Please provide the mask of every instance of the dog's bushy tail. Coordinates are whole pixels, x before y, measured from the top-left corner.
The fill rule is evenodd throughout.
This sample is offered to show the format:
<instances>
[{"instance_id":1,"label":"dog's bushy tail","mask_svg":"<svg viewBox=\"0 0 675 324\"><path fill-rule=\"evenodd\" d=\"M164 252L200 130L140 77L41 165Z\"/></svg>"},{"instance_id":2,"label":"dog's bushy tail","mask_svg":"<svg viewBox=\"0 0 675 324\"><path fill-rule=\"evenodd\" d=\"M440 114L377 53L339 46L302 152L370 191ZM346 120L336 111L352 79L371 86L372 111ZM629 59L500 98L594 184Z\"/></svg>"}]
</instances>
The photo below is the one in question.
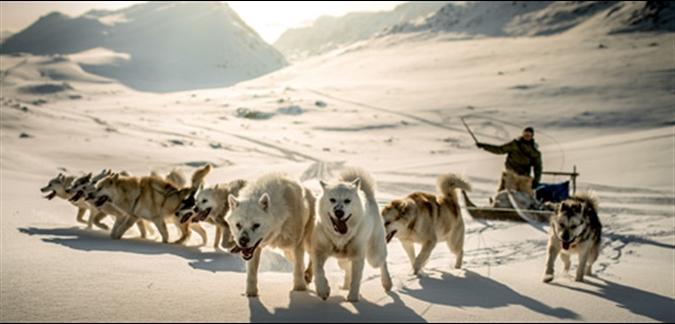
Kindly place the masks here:
<instances>
[{"instance_id":1,"label":"dog's bushy tail","mask_svg":"<svg viewBox=\"0 0 675 324\"><path fill-rule=\"evenodd\" d=\"M187 182L186 179L185 174L179 169L175 168L170 171L170 172L166 177L166 179L174 183L175 184L180 188L185 187Z\"/></svg>"},{"instance_id":2,"label":"dog's bushy tail","mask_svg":"<svg viewBox=\"0 0 675 324\"><path fill-rule=\"evenodd\" d=\"M437 180L437 190L444 196L449 197L455 194L455 189L461 189L465 191L471 191L471 186L467 179L466 180L463 176L452 173L448 173L440 176Z\"/></svg>"},{"instance_id":3,"label":"dog's bushy tail","mask_svg":"<svg viewBox=\"0 0 675 324\"><path fill-rule=\"evenodd\" d=\"M211 165L210 163L206 163L205 165L195 170L191 178L191 187L196 189L200 187L204 182L205 177L210 173L211 169Z\"/></svg>"},{"instance_id":4,"label":"dog's bushy tail","mask_svg":"<svg viewBox=\"0 0 675 324\"><path fill-rule=\"evenodd\" d=\"M587 189L589 190L584 190L577 193L569 198L586 204L587 207L592 209L596 214L599 209L599 199L597 193L593 190Z\"/></svg>"},{"instance_id":5,"label":"dog's bushy tail","mask_svg":"<svg viewBox=\"0 0 675 324\"><path fill-rule=\"evenodd\" d=\"M376 185L375 181L368 172L361 168L355 167L351 167L342 170L339 177L341 181L350 182L355 181L358 177L361 181L360 188L365 194L368 199L375 202L375 197Z\"/></svg>"},{"instance_id":6,"label":"dog's bushy tail","mask_svg":"<svg viewBox=\"0 0 675 324\"><path fill-rule=\"evenodd\" d=\"M228 184L229 193L235 195L233 196L238 196L239 192L247 183L247 181L242 179L238 179L230 182Z\"/></svg>"}]
</instances>

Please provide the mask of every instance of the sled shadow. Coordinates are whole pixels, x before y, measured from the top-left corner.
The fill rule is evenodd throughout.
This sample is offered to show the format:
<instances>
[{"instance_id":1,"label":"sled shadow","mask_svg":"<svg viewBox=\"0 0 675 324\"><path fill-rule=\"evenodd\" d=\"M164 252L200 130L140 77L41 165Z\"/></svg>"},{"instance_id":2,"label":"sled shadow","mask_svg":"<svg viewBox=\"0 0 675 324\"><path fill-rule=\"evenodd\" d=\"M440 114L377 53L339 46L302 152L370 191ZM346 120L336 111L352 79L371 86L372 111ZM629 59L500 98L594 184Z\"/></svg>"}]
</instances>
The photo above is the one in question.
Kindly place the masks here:
<instances>
[{"instance_id":1,"label":"sled shadow","mask_svg":"<svg viewBox=\"0 0 675 324\"><path fill-rule=\"evenodd\" d=\"M604 279L593 277L589 280L584 280L584 284L597 287L600 291L593 291L585 289L582 287L574 287L553 283L551 284L561 287L590 294L617 303L618 307L626 309L636 314L651 318L656 321L667 323L671 323L675 322L675 300L671 298L631 287L626 286Z\"/></svg>"},{"instance_id":2,"label":"sled shadow","mask_svg":"<svg viewBox=\"0 0 675 324\"><path fill-rule=\"evenodd\" d=\"M464 277L459 277L443 272L440 279L426 276L419 277L420 289L411 289L405 286L400 289L401 292L410 296L430 303L451 306L459 308L479 307L489 309L499 308L519 305L532 311L561 319L576 320L580 319L579 315L568 309L562 308L553 308L537 300L520 294L503 284L469 270L465 270Z\"/></svg>"},{"instance_id":3,"label":"sled shadow","mask_svg":"<svg viewBox=\"0 0 675 324\"><path fill-rule=\"evenodd\" d=\"M238 255L230 254L226 252L205 252L200 250L198 246L187 246L176 244L167 244L152 240L138 237L124 238L117 240L112 239L107 232L74 227L64 228L43 228L30 227L26 228L18 228L19 232L32 236L47 236L40 239L44 242L56 244L76 250L89 252L93 251L104 252L119 252L149 255L160 255L165 254L177 256L187 260L189 265L194 269L214 272L246 272L246 262ZM271 271L280 272L292 272L293 265L282 256L267 249L263 249L259 272Z\"/></svg>"},{"instance_id":4,"label":"sled shadow","mask_svg":"<svg viewBox=\"0 0 675 324\"><path fill-rule=\"evenodd\" d=\"M362 298L356 303L345 302L343 295L331 296L325 301L318 297L312 290L304 292L290 292L290 302L288 308L275 308L270 310L264 306L259 298L249 298L250 322L281 322L296 323L300 322L315 323L333 322L346 323L350 322L355 323L389 323L393 322L408 323L419 323L427 321L405 305L397 294L393 292L386 292L393 301L383 305L376 304ZM346 308L349 304L354 306L356 313Z\"/></svg>"}]
</instances>

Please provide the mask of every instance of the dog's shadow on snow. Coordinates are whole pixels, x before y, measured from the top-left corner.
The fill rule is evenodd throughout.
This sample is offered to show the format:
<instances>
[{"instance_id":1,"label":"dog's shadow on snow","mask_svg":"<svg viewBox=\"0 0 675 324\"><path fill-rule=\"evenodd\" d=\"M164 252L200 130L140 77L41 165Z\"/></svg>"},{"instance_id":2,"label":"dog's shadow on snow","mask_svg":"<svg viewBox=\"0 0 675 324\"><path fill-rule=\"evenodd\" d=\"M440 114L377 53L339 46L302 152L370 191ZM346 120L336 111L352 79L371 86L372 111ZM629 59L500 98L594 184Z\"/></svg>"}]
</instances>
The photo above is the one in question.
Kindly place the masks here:
<instances>
[{"instance_id":1,"label":"dog's shadow on snow","mask_svg":"<svg viewBox=\"0 0 675 324\"><path fill-rule=\"evenodd\" d=\"M584 285L589 285L595 287L595 289L586 289L582 286L569 286L553 282L552 285L590 294L616 303L622 308L629 310L633 313L648 317L660 322L671 323L675 323L675 301L671 298L665 296L661 296L650 292L619 284L608 280L595 277L584 278Z\"/></svg>"},{"instance_id":2,"label":"dog's shadow on snow","mask_svg":"<svg viewBox=\"0 0 675 324\"><path fill-rule=\"evenodd\" d=\"M44 242L61 245L76 250L85 251L118 252L149 255L159 255L166 254L178 256L187 260L190 266L195 269L213 272L246 272L246 263L240 255L230 254L224 251L218 252L201 251L199 246L188 246L176 244L166 244L155 240L136 237L124 237L118 240L111 239L108 232L75 227L63 228L43 228L29 227L27 228L18 228L19 232L29 235L48 236L40 239ZM268 249L263 250L259 271L292 272L293 266L285 257ZM206 245L211 247L211 241Z\"/></svg>"},{"instance_id":3,"label":"dog's shadow on snow","mask_svg":"<svg viewBox=\"0 0 675 324\"><path fill-rule=\"evenodd\" d=\"M429 276L419 276L420 289L411 289L405 286L401 287L399 291L410 296L430 303L461 308L478 307L489 309L519 305L535 312L561 319L578 320L580 316L567 308L553 308L535 299L520 294L509 287L492 279L480 275L470 270L464 270L464 278L441 271L441 278L436 278Z\"/></svg>"},{"instance_id":4,"label":"dog's shadow on snow","mask_svg":"<svg viewBox=\"0 0 675 324\"><path fill-rule=\"evenodd\" d=\"M371 302L362 298L356 303L345 302L343 295L331 296L325 301L321 299L311 290L306 292L290 292L290 302L288 308L275 308L271 310L265 307L259 298L249 298L250 322L280 322L297 323L301 322L314 323L334 322L341 323L372 323L376 322L383 323L399 322L404 323L422 323L427 321L412 309L405 305L397 294L393 292L386 293L393 300L387 304L386 301ZM351 310L349 305L353 306L355 311Z\"/></svg>"}]
</instances>

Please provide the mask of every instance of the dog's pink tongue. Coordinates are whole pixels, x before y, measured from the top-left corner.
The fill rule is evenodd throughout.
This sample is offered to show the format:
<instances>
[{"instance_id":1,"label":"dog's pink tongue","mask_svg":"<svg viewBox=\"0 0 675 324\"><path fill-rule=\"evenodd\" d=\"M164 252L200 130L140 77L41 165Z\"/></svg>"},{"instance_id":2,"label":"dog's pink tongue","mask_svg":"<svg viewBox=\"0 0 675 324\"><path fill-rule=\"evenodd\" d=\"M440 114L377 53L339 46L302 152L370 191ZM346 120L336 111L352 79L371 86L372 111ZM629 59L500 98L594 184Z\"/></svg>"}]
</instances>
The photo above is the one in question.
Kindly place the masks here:
<instances>
[{"instance_id":1,"label":"dog's pink tongue","mask_svg":"<svg viewBox=\"0 0 675 324\"><path fill-rule=\"evenodd\" d=\"M180 219L180 223L183 224L187 222L190 218L192 215L192 213L189 213L185 215Z\"/></svg>"},{"instance_id":2,"label":"dog's pink tongue","mask_svg":"<svg viewBox=\"0 0 675 324\"><path fill-rule=\"evenodd\" d=\"M562 246L564 250L568 250L570 246L570 243L568 242L564 242L563 241Z\"/></svg>"},{"instance_id":3,"label":"dog's pink tongue","mask_svg":"<svg viewBox=\"0 0 675 324\"><path fill-rule=\"evenodd\" d=\"M343 235L347 233L348 229L346 222L338 220L333 220L334 230Z\"/></svg>"}]
</instances>

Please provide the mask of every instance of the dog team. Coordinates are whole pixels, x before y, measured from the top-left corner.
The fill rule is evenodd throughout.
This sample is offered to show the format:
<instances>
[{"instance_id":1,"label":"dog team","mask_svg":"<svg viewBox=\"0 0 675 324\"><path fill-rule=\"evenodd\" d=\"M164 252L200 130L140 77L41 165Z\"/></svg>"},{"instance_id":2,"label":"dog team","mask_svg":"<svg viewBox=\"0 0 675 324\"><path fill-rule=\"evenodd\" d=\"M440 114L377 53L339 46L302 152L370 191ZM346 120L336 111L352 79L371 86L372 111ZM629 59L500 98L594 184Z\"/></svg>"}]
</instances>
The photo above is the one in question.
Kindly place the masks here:
<instances>
[{"instance_id":1,"label":"dog team","mask_svg":"<svg viewBox=\"0 0 675 324\"><path fill-rule=\"evenodd\" d=\"M205 179L212 169L209 163L194 170L189 185L181 172L173 170L165 178L155 172L147 176L133 176L126 172L114 173L107 169L94 176L91 172L78 178L59 174L40 190L50 199L57 196L77 206L77 221L106 230L108 226L100 221L109 216L115 219L110 231L112 239L119 239L135 224L143 238L157 229L164 244L169 242L167 223L175 225L181 236L173 243L184 244L195 230L207 244L207 235L200 222L208 222L216 227L214 247L220 246L231 253L240 254L247 263L246 296L258 296L258 270L263 247L279 248L293 265L293 291L305 291L313 278L317 295L325 301L330 295L330 288L323 269L328 258L336 258L344 274L342 289L348 290L347 301L359 301L359 292L365 263L380 271L381 283L385 291L392 289L392 282L387 266L387 244L396 236L408 257L414 274L421 273L437 243L444 241L455 258L454 269L462 266L465 230L457 190L465 194L472 189L470 183L460 175L450 173L439 176L436 185L438 193L416 191L379 208L376 199L376 182L368 172L360 168L344 168L336 179L319 181L321 193L317 196L296 179L281 173L268 173L253 181L239 179L205 188ZM551 216L544 282L553 281L555 259L560 256L566 272L571 268L571 254L578 254L578 264L575 281L583 281L583 276L592 274L591 267L599 255L601 226L598 216L598 197L593 191L583 191L557 204ZM419 252L415 253L415 244L421 245ZM85 221L84 216L88 210L90 218ZM306 266L305 253L310 257Z\"/></svg>"}]
</instances>

